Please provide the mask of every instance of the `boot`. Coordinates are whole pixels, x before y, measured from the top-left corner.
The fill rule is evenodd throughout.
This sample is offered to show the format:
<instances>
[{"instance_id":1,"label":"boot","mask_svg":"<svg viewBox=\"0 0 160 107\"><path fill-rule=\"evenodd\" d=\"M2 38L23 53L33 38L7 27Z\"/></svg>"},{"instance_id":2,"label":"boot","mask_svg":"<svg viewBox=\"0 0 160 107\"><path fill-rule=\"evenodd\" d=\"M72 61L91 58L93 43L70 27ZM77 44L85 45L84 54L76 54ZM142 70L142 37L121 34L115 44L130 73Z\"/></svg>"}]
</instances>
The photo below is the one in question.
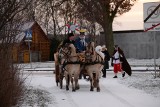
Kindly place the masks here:
<instances>
[{"instance_id":1,"label":"boot","mask_svg":"<svg viewBox=\"0 0 160 107\"><path fill-rule=\"evenodd\" d=\"M112 78L118 78L116 75Z\"/></svg>"},{"instance_id":2,"label":"boot","mask_svg":"<svg viewBox=\"0 0 160 107\"><path fill-rule=\"evenodd\" d=\"M122 75L123 78L125 75L125 71Z\"/></svg>"}]
</instances>

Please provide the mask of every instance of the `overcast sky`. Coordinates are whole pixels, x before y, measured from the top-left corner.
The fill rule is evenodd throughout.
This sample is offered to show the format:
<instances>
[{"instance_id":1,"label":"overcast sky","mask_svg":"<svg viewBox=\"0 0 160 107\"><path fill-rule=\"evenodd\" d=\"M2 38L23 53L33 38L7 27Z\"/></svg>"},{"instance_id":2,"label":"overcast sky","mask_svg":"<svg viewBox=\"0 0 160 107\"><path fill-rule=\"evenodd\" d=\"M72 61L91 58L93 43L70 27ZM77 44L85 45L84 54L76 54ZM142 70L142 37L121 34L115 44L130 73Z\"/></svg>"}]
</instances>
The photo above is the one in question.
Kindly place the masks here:
<instances>
[{"instance_id":1,"label":"overcast sky","mask_svg":"<svg viewBox=\"0 0 160 107\"><path fill-rule=\"evenodd\" d=\"M115 19L113 26L114 31L125 30L142 30L143 28L143 3L150 2L160 2L160 0L141 0L137 1L130 11L124 14L123 15L116 18Z\"/></svg>"}]
</instances>

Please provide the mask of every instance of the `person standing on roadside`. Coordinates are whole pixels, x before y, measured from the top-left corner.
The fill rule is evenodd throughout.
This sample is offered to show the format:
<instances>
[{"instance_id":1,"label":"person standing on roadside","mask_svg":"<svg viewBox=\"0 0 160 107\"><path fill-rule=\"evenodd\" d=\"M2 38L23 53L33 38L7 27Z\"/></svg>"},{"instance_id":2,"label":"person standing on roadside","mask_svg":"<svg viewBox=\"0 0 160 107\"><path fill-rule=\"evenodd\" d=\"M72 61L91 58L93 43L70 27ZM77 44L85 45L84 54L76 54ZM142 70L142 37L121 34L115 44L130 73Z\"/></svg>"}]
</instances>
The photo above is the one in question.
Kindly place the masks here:
<instances>
[{"instance_id":1,"label":"person standing on roadside","mask_svg":"<svg viewBox=\"0 0 160 107\"><path fill-rule=\"evenodd\" d=\"M109 62L107 61L110 61L110 56L108 51L107 50L106 46L104 44L102 47L102 52L103 52L105 56L104 61L104 68L102 70L103 75L101 76L104 78L106 78L106 69L109 69Z\"/></svg>"},{"instance_id":2,"label":"person standing on roadside","mask_svg":"<svg viewBox=\"0 0 160 107\"><path fill-rule=\"evenodd\" d=\"M117 75L118 72L121 72L122 73L122 77L126 76L125 75L125 73L122 69L122 64L120 63L124 63L122 61L123 55L124 55L122 50L117 46L119 45L115 45L114 47L114 51L112 57L111 66L115 67L114 68L114 72L115 76L112 78L118 78Z\"/></svg>"}]
</instances>

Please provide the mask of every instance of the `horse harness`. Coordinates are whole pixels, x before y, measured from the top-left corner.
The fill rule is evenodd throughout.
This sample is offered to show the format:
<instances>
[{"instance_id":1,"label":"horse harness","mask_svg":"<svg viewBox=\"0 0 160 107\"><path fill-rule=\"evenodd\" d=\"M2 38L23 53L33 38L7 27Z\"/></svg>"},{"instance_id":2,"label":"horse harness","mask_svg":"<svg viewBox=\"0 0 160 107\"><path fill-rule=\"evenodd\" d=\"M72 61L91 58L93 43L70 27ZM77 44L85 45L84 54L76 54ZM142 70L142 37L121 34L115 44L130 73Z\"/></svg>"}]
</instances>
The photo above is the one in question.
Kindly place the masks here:
<instances>
[{"instance_id":1,"label":"horse harness","mask_svg":"<svg viewBox=\"0 0 160 107\"><path fill-rule=\"evenodd\" d=\"M89 65L100 64L104 64L104 61L100 61L102 60L102 57L98 54L97 53L96 58L93 62L92 60L93 50L92 48L92 51L86 51L84 55L80 54L73 56L71 56L71 50L70 49L65 47L67 49L63 50L62 47L59 51L60 55L59 53L59 57L60 61L63 57L65 59L64 64L65 67L67 64L76 64ZM72 59L73 57L77 57L77 60L75 61L71 61L71 57ZM64 55L61 55L62 54Z\"/></svg>"}]
</instances>

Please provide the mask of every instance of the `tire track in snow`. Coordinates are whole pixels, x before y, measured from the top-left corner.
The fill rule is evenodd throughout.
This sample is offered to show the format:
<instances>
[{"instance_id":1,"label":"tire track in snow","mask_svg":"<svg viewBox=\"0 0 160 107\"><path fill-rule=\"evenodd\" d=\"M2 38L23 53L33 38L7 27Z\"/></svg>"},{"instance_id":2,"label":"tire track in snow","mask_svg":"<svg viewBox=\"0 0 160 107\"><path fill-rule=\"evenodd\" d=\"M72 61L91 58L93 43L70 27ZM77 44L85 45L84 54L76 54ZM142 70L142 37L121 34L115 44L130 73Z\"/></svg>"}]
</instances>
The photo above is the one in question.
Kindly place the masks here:
<instances>
[{"instance_id":1,"label":"tire track in snow","mask_svg":"<svg viewBox=\"0 0 160 107\"><path fill-rule=\"evenodd\" d=\"M49 92L52 99L53 99L52 102L54 105L54 107L59 107L58 104L56 97L54 94L55 93L59 92L57 91L59 90L53 90L53 88L49 88Z\"/></svg>"},{"instance_id":2,"label":"tire track in snow","mask_svg":"<svg viewBox=\"0 0 160 107\"><path fill-rule=\"evenodd\" d=\"M70 92L65 90L65 91L62 92L66 95L68 101L71 105L71 107L79 107L79 105L77 105L70 94L70 93L74 93L75 92Z\"/></svg>"},{"instance_id":3,"label":"tire track in snow","mask_svg":"<svg viewBox=\"0 0 160 107\"><path fill-rule=\"evenodd\" d=\"M103 85L101 83L101 86L104 90L105 94L109 95L107 94L109 94L115 98L115 99L119 100L122 104L127 105L127 107L136 107L134 106L128 102L128 101L121 97L115 94L108 89Z\"/></svg>"},{"instance_id":4,"label":"tire track in snow","mask_svg":"<svg viewBox=\"0 0 160 107\"><path fill-rule=\"evenodd\" d=\"M53 100L55 100L51 102L53 103L55 107L59 107L58 100L54 94L55 93L61 93L61 96L65 97L63 98L65 99L61 99L67 101L66 103L70 105L70 107L79 107L78 103L77 105L76 103L70 94L72 93L76 93L75 92L67 91L63 88L64 89L59 89L59 87L54 87L54 91L53 88L53 86L50 90L49 88L49 92L53 94L51 95Z\"/></svg>"},{"instance_id":5,"label":"tire track in snow","mask_svg":"<svg viewBox=\"0 0 160 107\"><path fill-rule=\"evenodd\" d=\"M52 98L53 98L53 101L52 101L54 105L54 107L59 107L56 99L54 95Z\"/></svg>"}]
</instances>

